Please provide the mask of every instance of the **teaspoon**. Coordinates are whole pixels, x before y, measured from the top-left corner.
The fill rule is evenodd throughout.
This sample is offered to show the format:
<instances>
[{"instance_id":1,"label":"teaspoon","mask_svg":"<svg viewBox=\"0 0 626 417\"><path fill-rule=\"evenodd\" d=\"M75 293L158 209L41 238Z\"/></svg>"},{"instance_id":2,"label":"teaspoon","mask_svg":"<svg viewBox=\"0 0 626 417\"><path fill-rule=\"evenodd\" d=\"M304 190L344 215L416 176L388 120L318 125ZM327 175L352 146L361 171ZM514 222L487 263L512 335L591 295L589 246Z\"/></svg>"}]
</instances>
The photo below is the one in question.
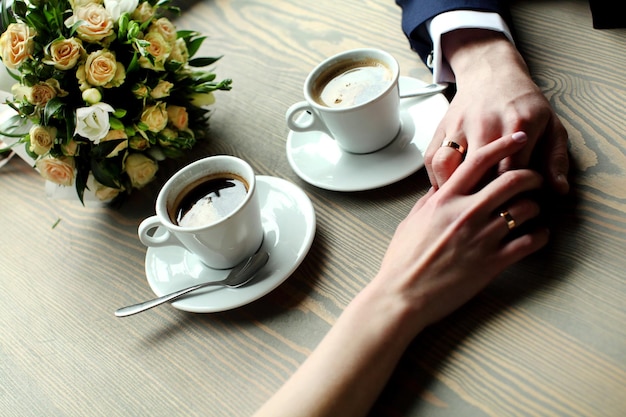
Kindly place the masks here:
<instances>
[{"instance_id":1,"label":"teaspoon","mask_svg":"<svg viewBox=\"0 0 626 417\"><path fill-rule=\"evenodd\" d=\"M166 302L175 300L188 293L209 286L225 286L231 288L237 288L243 286L253 279L257 271L268 262L269 255L266 251L261 250L256 253L233 268L224 280L207 282L188 287L163 296L136 304L121 308L115 311L115 316L120 317L124 317L136 314L147 310L162 304Z\"/></svg>"},{"instance_id":2,"label":"teaspoon","mask_svg":"<svg viewBox=\"0 0 626 417\"><path fill-rule=\"evenodd\" d=\"M433 83L419 88L407 91L400 91L400 98L406 98L426 95L430 95L438 93L444 90L448 87L448 83Z\"/></svg>"}]
</instances>

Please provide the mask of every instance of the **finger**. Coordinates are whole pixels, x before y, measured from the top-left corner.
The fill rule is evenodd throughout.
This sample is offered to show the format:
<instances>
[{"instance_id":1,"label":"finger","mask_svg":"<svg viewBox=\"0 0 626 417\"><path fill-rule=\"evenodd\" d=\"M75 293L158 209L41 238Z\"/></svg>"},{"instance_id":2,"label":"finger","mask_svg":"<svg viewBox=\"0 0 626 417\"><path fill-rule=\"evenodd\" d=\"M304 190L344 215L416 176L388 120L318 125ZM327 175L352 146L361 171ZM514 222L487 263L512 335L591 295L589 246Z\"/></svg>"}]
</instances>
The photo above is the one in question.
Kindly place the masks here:
<instances>
[{"instance_id":1,"label":"finger","mask_svg":"<svg viewBox=\"0 0 626 417\"><path fill-rule=\"evenodd\" d=\"M551 120L552 128L548 131L553 132L547 136L545 145L547 153L545 158L546 164L545 171L548 177L548 181L554 190L561 194L566 194L569 190L569 184L567 178L569 170L568 139L567 131L558 118L555 117Z\"/></svg>"},{"instance_id":2,"label":"finger","mask_svg":"<svg viewBox=\"0 0 626 417\"><path fill-rule=\"evenodd\" d=\"M520 150L527 143L527 135L523 132L517 132L513 134L504 136L472 152L452 175L446 184L448 191L457 194L467 194L471 193L489 170L493 167L501 160Z\"/></svg>"},{"instance_id":3,"label":"finger","mask_svg":"<svg viewBox=\"0 0 626 417\"><path fill-rule=\"evenodd\" d=\"M424 161L428 176L432 186L436 189L440 188L436 178L433 172L432 168L432 164L433 158L435 154L441 145L442 141L445 136L445 133L440 123L440 125L436 130L431 141L430 142L424 156Z\"/></svg>"},{"instance_id":4,"label":"finger","mask_svg":"<svg viewBox=\"0 0 626 417\"><path fill-rule=\"evenodd\" d=\"M413 214L415 212L419 211L424 204L434 195L436 191L434 187L431 187L426 194L419 199L418 200L411 210L409 215Z\"/></svg>"},{"instance_id":5,"label":"finger","mask_svg":"<svg viewBox=\"0 0 626 417\"><path fill-rule=\"evenodd\" d=\"M446 137L442 142L432 158L432 173L437 183L440 187L446 182L463 161L465 157L467 146L467 141L459 135L452 138Z\"/></svg>"},{"instance_id":6,"label":"finger","mask_svg":"<svg viewBox=\"0 0 626 417\"><path fill-rule=\"evenodd\" d=\"M542 228L520 236L506 243L500 251L499 255L510 265L517 262L540 249L548 243L549 237L549 232L547 228Z\"/></svg>"},{"instance_id":7,"label":"finger","mask_svg":"<svg viewBox=\"0 0 626 417\"><path fill-rule=\"evenodd\" d=\"M512 155L507 157L500 161L497 167L497 175L501 175L505 172L512 170L529 167L532 151L532 147L529 142L524 148Z\"/></svg>"},{"instance_id":8,"label":"finger","mask_svg":"<svg viewBox=\"0 0 626 417\"><path fill-rule=\"evenodd\" d=\"M511 231L520 227L530 220L536 218L540 212L540 207L535 201L527 199L521 199L513 202L501 208L494 213L493 219L486 228L487 233L494 236L499 240L501 240L508 236Z\"/></svg>"},{"instance_id":9,"label":"finger","mask_svg":"<svg viewBox=\"0 0 626 417\"><path fill-rule=\"evenodd\" d=\"M485 210L489 213L496 211L498 208L503 207L506 203L522 193L540 188L543 182L543 177L538 173L534 171L525 169L526 170L519 170L507 171L484 186L483 189L476 193L483 200Z\"/></svg>"}]
</instances>

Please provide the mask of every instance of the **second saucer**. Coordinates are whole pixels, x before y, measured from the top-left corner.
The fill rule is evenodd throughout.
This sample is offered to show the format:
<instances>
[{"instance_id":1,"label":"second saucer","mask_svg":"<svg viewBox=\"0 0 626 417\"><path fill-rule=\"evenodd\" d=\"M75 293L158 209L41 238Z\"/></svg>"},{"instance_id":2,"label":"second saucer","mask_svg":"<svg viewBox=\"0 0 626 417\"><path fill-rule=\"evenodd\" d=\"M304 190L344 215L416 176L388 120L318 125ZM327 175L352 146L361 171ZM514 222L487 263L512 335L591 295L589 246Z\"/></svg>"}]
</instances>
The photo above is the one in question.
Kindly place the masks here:
<instances>
[{"instance_id":1,"label":"second saucer","mask_svg":"<svg viewBox=\"0 0 626 417\"><path fill-rule=\"evenodd\" d=\"M288 160L293 170L305 181L320 188L336 191L360 191L378 188L391 184L407 177L424 166L423 156L433 135L449 104L446 98L441 93L432 96L402 99L400 106L402 127L394 141L381 150L367 154L354 154L342 151L334 140L324 133L315 131L303 132L289 131L286 147ZM417 88L427 84L420 80L408 77L400 77L399 83L400 91ZM311 117L307 114L301 114L301 118Z\"/></svg>"}]
</instances>

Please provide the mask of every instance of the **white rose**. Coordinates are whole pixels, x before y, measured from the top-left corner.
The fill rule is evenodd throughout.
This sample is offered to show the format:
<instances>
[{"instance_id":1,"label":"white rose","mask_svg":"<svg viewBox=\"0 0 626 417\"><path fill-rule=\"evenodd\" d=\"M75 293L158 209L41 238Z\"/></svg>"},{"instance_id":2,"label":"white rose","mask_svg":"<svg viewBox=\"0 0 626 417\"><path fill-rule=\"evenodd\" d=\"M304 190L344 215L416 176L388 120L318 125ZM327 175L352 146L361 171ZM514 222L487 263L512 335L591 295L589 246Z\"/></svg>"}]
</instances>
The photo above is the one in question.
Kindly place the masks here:
<instances>
[{"instance_id":1,"label":"white rose","mask_svg":"<svg viewBox=\"0 0 626 417\"><path fill-rule=\"evenodd\" d=\"M105 8L109 13L115 22L118 20L122 14L126 13L130 13L134 12L138 5L139 1L137 0L104 0L104 4Z\"/></svg>"},{"instance_id":2,"label":"white rose","mask_svg":"<svg viewBox=\"0 0 626 417\"><path fill-rule=\"evenodd\" d=\"M91 106L79 108L76 111L76 128L75 133L88 139L97 144L108 134L110 127L109 117L108 112L114 112L114 109L110 105L100 102Z\"/></svg>"},{"instance_id":3,"label":"white rose","mask_svg":"<svg viewBox=\"0 0 626 417\"><path fill-rule=\"evenodd\" d=\"M101 0L70 0L70 4L73 10L74 9L91 4L92 3L98 4L102 4L104 2Z\"/></svg>"}]
</instances>

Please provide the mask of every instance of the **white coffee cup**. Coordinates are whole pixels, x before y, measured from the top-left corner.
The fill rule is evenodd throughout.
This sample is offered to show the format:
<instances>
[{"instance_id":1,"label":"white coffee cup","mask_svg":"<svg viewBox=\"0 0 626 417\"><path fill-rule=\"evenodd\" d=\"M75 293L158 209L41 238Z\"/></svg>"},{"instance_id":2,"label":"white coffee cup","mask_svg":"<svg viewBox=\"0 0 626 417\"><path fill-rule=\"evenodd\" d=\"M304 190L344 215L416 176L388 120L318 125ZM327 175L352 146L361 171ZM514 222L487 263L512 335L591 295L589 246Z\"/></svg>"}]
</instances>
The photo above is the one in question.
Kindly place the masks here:
<instances>
[{"instance_id":1,"label":"white coffee cup","mask_svg":"<svg viewBox=\"0 0 626 417\"><path fill-rule=\"evenodd\" d=\"M399 78L399 65L395 58L385 51L369 48L364 48L346 51L328 58L316 66L306 78L303 89L305 100L294 104L286 112L287 127L296 132L317 131L323 132L337 141L339 147L348 152L361 154L374 152L388 145L396 136L400 129L400 102L398 82ZM348 73L353 79L343 83L337 76ZM299 117L303 112L309 112L311 117ZM334 101L323 101L328 97L335 97ZM380 74L386 74L384 79L377 79Z\"/></svg>"},{"instance_id":2,"label":"white coffee cup","mask_svg":"<svg viewBox=\"0 0 626 417\"><path fill-rule=\"evenodd\" d=\"M156 214L142 221L138 229L139 238L144 245L157 247L174 245L182 246L197 256L204 264L214 269L226 269L231 268L256 252L262 244L264 234L262 225L259 201L257 195L256 177L250 165L237 157L222 155L208 157L192 163L174 174L164 185L157 196L156 205ZM176 214L181 206L188 207L197 199L192 195L202 196L206 191L198 188L222 184L225 177L230 186L238 181L246 186L245 194L228 200L223 196L232 194L236 187L221 190L222 201L233 203L221 213L215 214L218 199L214 197L212 201L202 200L202 204L197 204L195 210L202 206L203 210L197 217L201 218L191 225L183 225L184 221L179 221ZM158 227L164 229L164 233L155 233ZM210 179L218 182L209 183Z\"/></svg>"}]
</instances>

